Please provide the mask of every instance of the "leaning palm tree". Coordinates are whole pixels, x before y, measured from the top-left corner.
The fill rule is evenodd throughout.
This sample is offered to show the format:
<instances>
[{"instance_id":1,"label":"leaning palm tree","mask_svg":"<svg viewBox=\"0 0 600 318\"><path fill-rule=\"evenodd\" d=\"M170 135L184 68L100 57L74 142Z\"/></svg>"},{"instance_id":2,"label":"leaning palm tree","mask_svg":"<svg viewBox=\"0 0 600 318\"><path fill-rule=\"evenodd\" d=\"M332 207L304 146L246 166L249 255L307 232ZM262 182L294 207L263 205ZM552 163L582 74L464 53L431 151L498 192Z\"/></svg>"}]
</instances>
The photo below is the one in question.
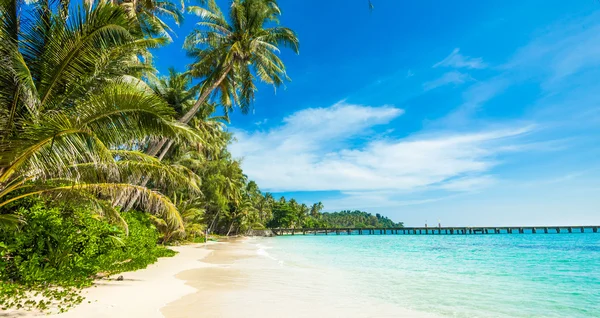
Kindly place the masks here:
<instances>
[{"instance_id":1,"label":"leaning palm tree","mask_svg":"<svg viewBox=\"0 0 600 318\"><path fill-rule=\"evenodd\" d=\"M158 98L139 78L150 67L138 58L160 44L161 40L144 38L122 8L103 3L70 13L69 19L52 11L47 2L32 3L29 7L17 0L0 0L0 114L0 208L27 197L41 194L72 197L88 200L109 216L123 223L118 213L106 200L124 193L142 195L141 205L148 211L158 213L174 226L181 226L183 222L174 204L166 196L134 182L144 176L150 176L153 183L165 186L183 183L195 190L199 187L188 176L163 164L153 157L126 147L148 138L168 138L199 140L199 136L185 125L174 122L172 109ZM23 19L20 14L28 14L29 18Z\"/></svg>"},{"instance_id":2,"label":"leaning palm tree","mask_svg":"<svg viewBox=\"0 0 600 318\"><path fill-rule=\"evenodd\" d=\"M159 77L157 78L150 76L149 86L153 89L154 93L162 99L174 109L178 118L179 118L189 111L193 106L200 88L200 85L192 85L192 77L190 72L179 73L170 67L168 76ZM195 117L187 124L195 129L203 137L204 141L193 145L181 145L186 151L191 147L196 147L200 152L201 148L212 147L213 151L223 148L225 145L221 136L225 123L230 122L227 116L215 116L216 104L205 103L197 112ZM164 148L162 152L158 155L158 159L163 159L169 149L173 144L173 140L169 140L169 146Z\"/></svg>"},{"instance_id":3,"label":"leaning palm tree","mask_svg":"<svg viewBox=\"0 0 600 318\"><path fill-rule=\"evenodd\" d=\"M171 147L174 143L175 139L169 139L168 144L157 157L160 160L166 159L170 164L179 167L188 167L180 163L187 161L186 163L195 165L203 163L205 159L225 148L229 138L224 138L224 123L229 121L227 116L215 116L216 104L205 103L188 125L203 139L189 143L177 143L175 147ZM192 85L192 78L188 72L180 73L171 68L167 76L158 77L149 74L149 85L157 96L174 109L176 118L180 117L192 107L199 91L199 85ZM130 198L122 196L113 204L124 206L126 210L131 209L137 201L138 195ZM142 178L138 181L145 186L150 178Z\"/></svg>"},{"instance_id":4,"label":"leaning palm tree","mask_svg":"<svg viewBox=\"0 0 600 318\"><path fill-rule=\"evenodd\" d=\"M243 112L247 112L254 97L256 76L261 81L276 87L289 80L283 63L278 55L280 46L288 47L298 54L299 43L295 34L291 29L279 26L267 27L269 23L277 23L281 12L275 0L234 0L230 6L229 21L224 16L214 0L210 0L206 8L195 6L188 7L188 11L202 18L195 29L187 36L184 46L195 60L190 69L193 76L205 79L202 93L194 105L179 121L186 123L191 119L211 93L219 93L221 105L228 109L237 101Z\"/></svg>"},{"instance_id":5,"label":"leaning palm tree","mask_svg":"<svg viewBox=\"0 0 600 318\"><path fill-rule=\"evenodd\" d=\"M239 105L244 113L248 112L254 97L256 79L277 87L288 79L284 65L278 55L280 46L290 47L296 54L300 45L293 30L277 25L281 12L275 0L232 0L228 19L224 16L214 0L206 0L207 6L189 6L188 11L202 18L198 25L186 38L184 46L195 61L190 67L191 74L195 77L203 79L201 93L193 106L178 120L182 123L188 123L211 95L218 95L220 104L227 111L235 105ZM157 155L167 142L167 139L163 139L149 150L149 154Z\"/></svg>"}]
</instances>

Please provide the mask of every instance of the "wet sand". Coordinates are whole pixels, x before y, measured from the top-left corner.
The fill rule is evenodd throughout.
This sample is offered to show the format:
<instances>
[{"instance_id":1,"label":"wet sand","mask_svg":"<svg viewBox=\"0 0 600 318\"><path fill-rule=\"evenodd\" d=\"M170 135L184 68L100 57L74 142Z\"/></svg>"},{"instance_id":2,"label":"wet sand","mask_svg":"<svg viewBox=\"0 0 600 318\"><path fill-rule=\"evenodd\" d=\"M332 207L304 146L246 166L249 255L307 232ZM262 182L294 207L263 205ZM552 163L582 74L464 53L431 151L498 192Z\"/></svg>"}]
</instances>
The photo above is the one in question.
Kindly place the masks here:
<instances>
[{"instance_id":1,"label":"wet sand","mask_svg":"<svg viewBox=\"0 0 600 318\"><path fill-rule=\"evenodd\" d=\"M258 242L269 239L242 239L207 247L213 252L201 261L205 265L201 268L188 270L178 274L177 278L185 280L188 285L194 287L197 291L168 304L160 310L166 318L197 317L217 317L222 318L245 317L249 318L292 317L432 317L427 315L411 311L370 298L364 297L348 283L352 278L345 273L316 267L302 267L296 264L286 264L270 256L260 248ZM378 288L375 282L372 288Z\"/></svg>"}]
</instances>

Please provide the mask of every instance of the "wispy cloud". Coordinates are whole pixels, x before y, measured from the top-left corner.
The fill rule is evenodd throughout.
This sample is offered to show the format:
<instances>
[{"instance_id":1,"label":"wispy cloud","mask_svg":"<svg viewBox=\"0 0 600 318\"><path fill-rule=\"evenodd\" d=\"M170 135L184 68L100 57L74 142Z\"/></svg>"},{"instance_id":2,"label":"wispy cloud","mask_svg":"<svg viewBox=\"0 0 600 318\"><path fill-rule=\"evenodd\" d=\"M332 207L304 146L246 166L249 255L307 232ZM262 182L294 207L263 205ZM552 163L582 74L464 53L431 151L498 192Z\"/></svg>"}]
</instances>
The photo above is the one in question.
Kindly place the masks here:
<instances>
[{"instance_id":1,"label":"wispy cloud","mask_svg":"<svg viewBox=\"0 0 600 318\"><path fill-rule=\"evenodd\" d=\"M550 26L542 33L522 48L518 49L516 53L502 68L506 70L510 70L528 74L535 74L544 81L543 86L547 88L555 88L550 84L555 84L581 71L600 66L600 11L586 17L563 21Z\"/></svg>"},{"instance_id":2,"label":"wispy cloud","mask_svg":"<svg viewBox=\"0 0 600 318\"><path fill-rule=\"evenodd\" d=\"M472 79L468 74L466 74L456 71L451 71L453 72L448 72L444 74L439 78L432 81L426 82L423 85L423 90L428 91L446 85L453 84L456 86L464 83Z\"/></svg>"},{"instance_id":3,"label":"wispy cloud","mask_svg":"<svg viewBox=\"0 0 600 318\"><path fill-rule=\"evenodd\" d=\"M502 75L483 81L476 83L466 88L462 93L463 103L442 119L437 122L437 126L441 126L454 128L467 125L475 113L487 102L503 92L506 88L510 86L511 82L506 76Z\"/></svg>"},{"instance_id":4,"label":"wispy cloud","mask_svg":"<svg viewBox=\"0 0 600 318\"><path fill-rule=\"evenodd\" d=\"M263 120L258 121L254 123L256 126L260 126L266 124L268 122L268 118L264 118Z\"/></svg>"},{"instance_id":5,"label":"wispy cloud","mask_svg":"<svg viewBox=\"0 0 600 318\"><path fill-rule=\"evenodd\" d=\"M342 193L343 197L339 198L329 199L325 201L327 210L332 211L348 209L362 209L366 210L379 209L396 209L400 207L414 206L433 203L458 197L469 194L467 192L455 193L447 195L443 195L434 197L427 197L419 196L415 198L407 198L406 192L383 190L377 190L373 191L346 191Z\"/></svg>"},{"instance_id":6,"label":"wispy cloud","mask_svg":"<svg viewBox=\"0 0 600 318\"><path fill-rule=\"evenodd\" d=\"M439 67L451 67L458 68L479 69L487 68L487 64L483 62L483 58L474 58L467 56L462 55L459 48L455 48L450 55L441 61L433 65L434 68Z\"/></svg>"},{"instance_id":7,"label":"wispy cloud","mask_svg":"<svg viewBox=\"0 0 600 318\"><path fill-rule=\"evenodd\" d=\"M600 87L595 79L600 75L600 12L586 17L574 20L562 21L545 29L527 44L516 50L515 54L509 57L506 62L498 67L490 78L484 79L466 87L462 94L464 102L436 123L440 126L453 127L468 125L478 111L488 102L513 88L523 84L536 84L540 91L539 98L530 106L537 117L544 116L546 121L552 117L557 120L570 120L578 114L593 112L593 108L597 107L599 98L597 92ZM455 66L482 63L481 59L473 59L462 56L456 48L450 56L434 66ZM517 100L517 105L507 105L511 108L525 108L523 101ZM583 122L593 119L589 116ZM577 125L583 125L580 120Z\"/></svg>"},{"instance_id":8,"label":"wispy cloud","mask_svg":"<svg viewBox=\"0 0 600 318\"><path fill-rule=\"evenodd\" d=\"M513 127L467 133L422 134L404 138L393 138L377 132L376 127L383 126L381 131L385 131L388 124L402 114L402 110L391 106L375 107L347 104L337 104L331 107L306 109L295 113L284 119L280 126L264 132L235 131L237 142L230 148L233 154L244 158L243 166L246 173L268 191L313 191L334 190L347 191L370 190L405 190L409 191L430 188L452 190L467 190L468 186L483 185L483 181L489 181L492 177L487 175L488 171L498 164L495 157L510 145L518 145L520 137L531 131L533 127ZM369 138L364 140L368 131ZM464 178L460 183L457 178Z\"/></svg>"}]
</instances>

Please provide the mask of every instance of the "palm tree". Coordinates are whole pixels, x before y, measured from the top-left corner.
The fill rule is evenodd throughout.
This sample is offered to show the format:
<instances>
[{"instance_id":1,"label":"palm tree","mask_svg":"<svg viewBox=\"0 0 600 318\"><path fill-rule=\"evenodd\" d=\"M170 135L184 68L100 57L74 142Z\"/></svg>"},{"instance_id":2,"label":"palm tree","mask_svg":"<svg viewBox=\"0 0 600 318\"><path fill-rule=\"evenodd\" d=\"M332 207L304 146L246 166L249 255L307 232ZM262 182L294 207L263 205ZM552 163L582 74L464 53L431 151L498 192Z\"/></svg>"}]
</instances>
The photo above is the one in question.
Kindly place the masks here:
<instances>
[{"instance_id":1,"label":"palm tree","mask_svg":"<svg viewBox=\"0 0 600 318\"><path fill-rule=\"evenodd\" d=\"M180 7L171 1L165 0L111 0L111 3L121 6L129 17L134 20L138 28L145 36L150 37L160 36L171 41L170 33L175 33L162 18L167 17L172 19L176 25L180 25L184 19L183 11L184 5L183 0ZM96 0L84 0L89 5L93 4Z\"/></svg>"},{"instance_id":2,"label":"palm tree","mask_svg":"<svg viewBox=\"0 0 600 318\"><path fill-rule=\"evenodd\" d=\"M25 197L42 194L75 197L88 200L109 216L123 223L117 211L102 199L113 198L122 193L139 193L142 198L141 203L146 210L161 214L173 226L182 226L182 220L174 204L164 195L133 182L143 176L150 176L154 184L166 186L183 183L198 191L197 184L190 183L188 177L148 156L138 151L124 150L126 145L138 143L141 139L167 137L177 139L198 140L199 136L191 129L172 120L173 110L152 93L139 78L148 65L136 58L160 44L160 40L142 38L121 8L101 3L88 10L78 10L66 21L65 15L53 13L46 2L34 3L29 7L16 0L0 1L0 60L0 169L0 208ZM33 18L21 19L22 12L26 12Z\"/></svg>"},{"instance_id":3,"label":"palm tree","mask_svg":"<svg viewBox=\"0 0 600 318\"><path fill-rule=\"evenodd\" d=\"M178 120L182 123L188 123L196 114L211 94L220 95L220 103L227 112L235 103L239 105L244 113L249 110L254 97L256 76L261 81L277 87L288 79L284 65L278 55L280 46L287 46L297 53L300 44L294 32L288 28L277 25L281 12L275 0L233 0L230 7L229 21L223 14L214 0L207 0L207 7L191 6L187 10L203 19L186 38L184 46L195 60L190 68L191 74L195 77L204 79L200 95L193 106ZM164 139L149 150L149 154L156 156L168 141ZM275 24L272 28L269 24Z\"/></svg>"},{"instance_id":4,"label":"palm tree","mask_svg":"<svg viewBox=\"0 0 600 318\"><path fill-rule=\"evenodd\" d=\"M320 202L313 204L310 210L310 215L315 218L318 217L324 206L322 206L324 205Z\"/></svg>"},{"instance_id":5,"label":"palm tree","mask_svg":"<svg viewBox=\"0 0 600 318\"><path fill-rule=\"evenodd\" d=\"M215 116L216 104L205 103L188 125L195 130L197 134L201 136L201 140L193 143L174 143L175 139L170 139L167 145L157 157L161 161L167 156L170 162L181 167L197 167L203 164L207 158L225 148L229 139L224 137L224 125L229 119L225 116ZM148 75L148 83L156 95L175 110L177 118L182 116L194 104L199 90L199 85L192 85L192 78L189 72L179 73L170 67L168 76L157 77L152 74ZM139 196L130 198L122 197L115 201L114 205L122 205L126 211L131 209L137 201ZM143 178L137 182L145 186L150 179ZM146 142L142 148L148 147Z\"/></svg>"},{"instance_id":6,"label":"palm tree","mask_svg":"<svg viewBox=\"0 0 600 318\"><path fill-rule=\"evenodd\" d=\"M309 209L307 205L303 203L304 204L301 204L298 211L298 215L299 225L302 226L304 225L304 222L306 218L309 214Z\"/></svg>"}]
</instances>

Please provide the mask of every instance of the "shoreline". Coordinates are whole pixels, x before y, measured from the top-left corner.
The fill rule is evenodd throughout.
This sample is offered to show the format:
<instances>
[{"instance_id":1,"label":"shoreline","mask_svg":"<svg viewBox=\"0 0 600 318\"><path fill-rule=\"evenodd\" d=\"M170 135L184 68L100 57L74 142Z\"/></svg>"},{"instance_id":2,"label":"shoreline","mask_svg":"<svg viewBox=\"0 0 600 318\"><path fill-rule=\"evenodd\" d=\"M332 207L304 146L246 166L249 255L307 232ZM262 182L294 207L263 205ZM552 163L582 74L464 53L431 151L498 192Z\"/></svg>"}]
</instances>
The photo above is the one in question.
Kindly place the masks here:
<instances>
[{"instance_id":1,"label":"shoreline","mask_svg":"<svg viewBox=\"0 0 600 318\"><path fill-rule=\"evenodd\" d=\"M81 294L85 299L67 312L50 314L33 311L11 310L1 313L0 317L45 317L68 318L84 317L89 318L120 317L138 317L159 318L164 317L159 310L169 303L187 295L196 292L195 288L187 285L185 281L176 277L179 273L192 269L198 269L209 266L201 261L213 251L206 247L221 243L215 242L211 242L204 244L193 244L168 247L179 253L174 256L161 258L156 262L143 269L115 274L108 278L96 280L93 285L82 290ZM120 276L124 276L122 282L115 279Z\"/></svg>"},{"instance_id":2,"label":"shoreline","mask_svg":"<svg viewBox=\"0 0 600 318\"><path fill-rule=\"evenodd\" d=\"M159 310L169 303L196 291L193 287L187 285L186 282L176 277L178 273L191 269L203 268L207 265L200 262L212 252L207 247L217 243L209 243L207 244L197 244L168 247L178 252L176 256L160 259L155 263L150 265L145 269L113 275L113 277L123 276L123 281L109 280L99 280L91 287L84 290L82 295L86 298L81 304L65 313L52 315L50 317L62 318L79 317L93 318L98 317L138 317L157 318L164 317Z\"/></svg>"},{"instance_id":3,"label":"shoreline","mask_svg":"<svg viewBox=\"0 0 600 318\"><path fill-rule=\"evenodd\" d=\"M160 318L210 317L229 318L242 316L247 318L344 316L349 317L435 317L428 314L411 310L369 298L354 299L354 294L348 290L351 278L342 273L317 267L295 266L274 258L261 243L264 238L243 237L216 242L169 247L179 253L173 257L162 258L144 269L116 274L109 279L97 280L94 285L82 291L83 302L65 313L48 315L42 313L17 311L0 314L1 317L45 317L68 318L139 317ZM124 279L118 282L115 278L122 275Z\"/></svg>"},{"instance_id":4,"label":"shoreline","mask_svg":"<svg viewBox=\"0 0 600 318\"><path fill-rule=\"evenodd\" d=\"M335 269L288 263L269 254L268 238L243 238L208 247L214 251L202 260L205 266L184 271L175 276L179 279L185 280L186 285L193 287L196 291L168 304L161 309L161 313L167 318L209 317L230 318L242 317L251 318L287 317L292 318L332 316L331 317L407 317L423 318L436 316L411 310L386 302L359 294L352 286L352 276Z\"/></svg>"}]
</instances>

